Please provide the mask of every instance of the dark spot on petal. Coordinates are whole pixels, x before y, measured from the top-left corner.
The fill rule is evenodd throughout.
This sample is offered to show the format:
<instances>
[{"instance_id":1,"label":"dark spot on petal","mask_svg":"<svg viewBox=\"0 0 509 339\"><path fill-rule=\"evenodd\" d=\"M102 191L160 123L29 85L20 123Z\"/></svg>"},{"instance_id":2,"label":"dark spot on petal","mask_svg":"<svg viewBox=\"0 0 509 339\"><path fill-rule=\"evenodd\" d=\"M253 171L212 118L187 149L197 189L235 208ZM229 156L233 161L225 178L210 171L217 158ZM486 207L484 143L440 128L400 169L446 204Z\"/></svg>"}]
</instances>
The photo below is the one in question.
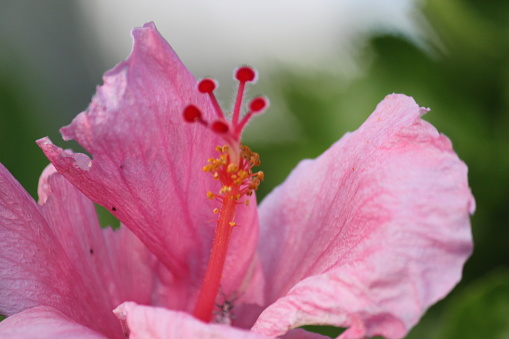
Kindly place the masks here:
<instances>
[{"instance_id":1,"label":"dark spot on petal","mask_svg":"<svg viewBox=\"0 0 509 339\"><path fill-rule=\"evenodd\" d=\"M113 210L111 211L116 211L117 210L116 207L113 206L111 209Z\"/></svg>"},{"instance_id":2,"label":"dark spot on petal","mask_svg":"<svg viewBox=\"0 0 509 339\"><path fill-rule=\"evenodd\" d=\"M94 253L94 252L93 248L90 248L90 254L93 255Z\"/></svg>"}]
</instances>

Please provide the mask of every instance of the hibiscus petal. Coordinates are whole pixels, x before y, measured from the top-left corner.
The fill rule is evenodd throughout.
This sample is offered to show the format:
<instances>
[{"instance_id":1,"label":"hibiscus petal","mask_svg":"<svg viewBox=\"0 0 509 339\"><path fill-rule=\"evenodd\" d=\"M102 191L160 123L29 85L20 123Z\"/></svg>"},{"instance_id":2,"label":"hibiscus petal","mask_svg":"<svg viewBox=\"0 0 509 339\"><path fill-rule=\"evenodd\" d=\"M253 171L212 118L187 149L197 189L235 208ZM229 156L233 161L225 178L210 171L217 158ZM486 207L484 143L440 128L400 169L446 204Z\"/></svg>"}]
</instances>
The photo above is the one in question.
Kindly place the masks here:
<instances>
[{"instance_id":1,"label":"hibiscus petal","mask_svg":"<svg viewBox=\"0 0 509 339\"><path fill-rule=\"evenodd\" d=\"M149 303L152 297L150 291L155 278L152 270L157 263L141 241L122 225L116 232L112 228L101 229L93 203L81 193L57 172L51 164L45 170L41 176L38 190L40 202L44 201L40 209L46 221L78 271L87 278L86 285L97 287L96 294L102 293L101 300L108 300L108 306L104 310L109 315L112 309L125 300L130 300L142 303Z\"/></svg>"},{"instance_id":2,"label":"hibiscus petal","mask_svg":"<svg viewBox=\"0 0 509 339\"><path fill-rule=\"evenodd\" d=\"M77 323L66 316L62 313L52 308L42 306L33 308L9 317L0 323L0 337L12 339L27 339L25 338L38 339L69 338L83 339L102 338L106 337L84 326Z\"/></svg>"},{"instance_id":3,"label":"hibiscus petal","mask_svg":"<svg viewBox=\"0 0 509 339\"><path fill-rule=\"evenodd\" d=\"M126 229L114 233L110 230L101 230L97 218L94 205L52 168L46 169L41 177L39 188L42 206L36 204L28 194L4 167L0 167L0 313L9 316L36 306L51 306L72 319L110 337L119 337L122 333L119 325L111 311L119 303L126 300L135 300L139 302L150 302L150 285L152 280L149 261L151 255L143 245ZM109 251L110 246L118 252L114 253Z\"/></svg>"},{"instance_id":4,"label":"hibiscus petal","mask_svg":"<svg viewBox=\"0 0 509 339\"><path fill-rule=\"evenodd\" d=\"M472 249L469 215L474 209L474 201L468 187L466 166L453 151L449 140L419 116L429 111L418 107L412 98L401 95L389 95L356 132L346 135L316 160L303 161L282 185L264 200L260 207L261 240L259 248L266 276L271 281L266 287L267 300L274 303L262 313L253 329L266 335L281 335L291 328L307 324L326 324L349 328L340 338L362 338L366 336L382 335L389 338L402 338L418 320L429 306L446 295L460 279L462 268Z\"/></svg>"},{"instance_id":5,"label":"hibiscus petal","mask_svg":"<svg viewBox=\"0 0 509 339\"><path fill-rule=\"evenodd\" d=\"M124 325L130 339L187 338L201 338L205 339L210 338L219 339L223 338L228 339L232 338L239 339L261 339L267 337L260 334L231 327L227 325L213 324L208 324L200 321L189 314L183 312L173 311L162 308L146 306L141 306L131 302L127 302L119 306L114 312Z\"/></svg>"},{"instance_id":6,"label":"hibiscus petal","mask_svg":"<svg viewBox=\"0 0 509 339\"><path fill-rule=\"evenodd\" d=\"M74 139L94 157L89 163L80 155L55 147L46 137L37 142L57 169L89 198L108 209L138 236L172 273L167 283L190 288L167 302L174 308L189 310L193 306L197 290L203 278L214 234L213 209L219 206L217 202L206 198L207 191L217 192L220 188L211 175L202 171L207 159L216 155L215 147L224 143L214 134L199 124L184 123L182 113L185 106L192 103L201 108L205 119L209 120L215 115L207 96L196 91L196 81L164 39L160 35L152 23L133 30L134 46L130 57L103 76L104 85L99 87L88 109L77 116L70 125L60 130L65 140ZM256 215L256 201L252 197L250 206L239 206L235 222L241 226L232 233L232 244L243 244L231 247L225 267L223 285L240 286L256 249L258 227Z\"/></svg>"}]
</instances>

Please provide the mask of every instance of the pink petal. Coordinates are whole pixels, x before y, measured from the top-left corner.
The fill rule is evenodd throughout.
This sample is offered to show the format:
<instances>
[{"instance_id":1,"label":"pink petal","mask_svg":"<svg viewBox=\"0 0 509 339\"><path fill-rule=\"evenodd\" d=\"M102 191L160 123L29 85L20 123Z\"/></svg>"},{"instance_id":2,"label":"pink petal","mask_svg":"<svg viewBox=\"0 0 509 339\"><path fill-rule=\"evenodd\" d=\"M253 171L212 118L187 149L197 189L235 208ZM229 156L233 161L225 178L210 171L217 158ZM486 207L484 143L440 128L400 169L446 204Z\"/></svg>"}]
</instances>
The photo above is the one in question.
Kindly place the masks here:
<instances>
[{"instance_id":1,"label":"pink petal","mask_svg":"<svg viewBox=\"0 0 509 339\"><path fill-rule=\"evenodd\" d=\"M12 315L36 306L51 306L72 319L112 338L122 336L121 328L110 310L124 300L135 300L139 302L150 302L151 296L152 273L150 263L151 255L137 239L125 229L114 233L110 230L101 230L97 218L94 205L52 168L46 169L41 178L39 189L42 206L37 205L5 168L0 165L0 314Z\"/></svg>"},{"instance_id":2,"label":"pink petal","mask_svg":"<svg viewBox=\"0 0 509 339\"><path fill-rule=\"evenodd\" d=\"M0 337L12 339L24 339L28 338L33 339L74 338L78 339L105 338L106 337L84 326L77 323L66 316L62 313L52 308L43 306L29 309L25 311L9 317L0 323Z\"/></svg>"},{"instance_id":3,"label":"pink petal","mask_svg":"<svg viewBox=\"0 0 509 339\"><path fill-rule=\"evenodd\" d=\"M413 327L429 306L446 295L460 279L462 268L472 249L469 215L476 208L467 183L467 168L452 150L450 141L431 125L419 118L429 110L418 107L412 98L401 95L389 95L377 108L364 124L355 132L345 136L317 159L302 162L281 185L260 206L261 239L259 248L266 276L272 280L266 286L267 300L274 303L262 313L253 329L266 335L281 335L289 329L308 324L327 324L349 328L340 338L362 338L366 336L382 335L388 338L401 338Z\"/></svg>"},{"instance_id":4,"label":"pink petal","mask_svg":"<svg viewBox=\"0 0 509 339\"><path fill-rule=\"evenodd\" d=\"M196 338L205 339L210 338L219 339L223 338L228 339L232 338L237 339L257 339L268 338L262 335L248 331L235 328L227 325L211 324L207 324L196 319L189 314L183 312L173 311L162 308L146 306L141 306L131 302L127 302L119 306L114 312L124 325L130 339L185 338Z\"/></svg>"},{"instance_id":5,"label":"pink petal","mask_svg":"<svg viewBox=\"0 0 509 339\"><path fill-rule=\"evenodd\" d=\"M61 173L88 197L108 209L138 236L172 273L167 282L184 288L177 297L167 301L171 307L188 310L193 307L199 285L205 272L215 227L213 210L219 203L206 198L207 191L217 192L220 188L211 175L202 171L207 159L216 156L215 146L225 143L200 124L185 123L182 116L183 108L191 102L201 108L205 119L210 120L214 113L206 95L197 93L195 80L151 23L133 30L134 46L130 57L103 76L104 85L99 87L88 109L77 116L70 125L60 129L65 140L76 139L93 157L90 168L83 155L74 154L56 147L46 138L39 140L38 144L57 169ZM234 286L240 286L253 259L257 241L256 201L252 197L250 207L239 206L235 221L242 226L233 232L232 246L225 266L223 287L230 292Z\"/></svg>"},{"instance_id":6,"label":"pink petal","mask_svg":"<svg viewBox=\"0 0 509 339\"><path fill-rule=\"evenodd\" d=\"M82 194L64 178L56 172L54 167L50 164L42 174L38 191L40 200L44 200L44 204L40 208L45 218L74 265L87 279L87 285L107 288L98 288L94 293L104 293L101 300L108 300L108 305L105 309L108 315L114 307L124 301L131 300L143 303L148 303L152 300L151 290L155 277L152 270L157 263L145 246L127 229L123 225L116 231L110 228L102 229L99 225L94 204Z\"/></svg>"}]
</instances>

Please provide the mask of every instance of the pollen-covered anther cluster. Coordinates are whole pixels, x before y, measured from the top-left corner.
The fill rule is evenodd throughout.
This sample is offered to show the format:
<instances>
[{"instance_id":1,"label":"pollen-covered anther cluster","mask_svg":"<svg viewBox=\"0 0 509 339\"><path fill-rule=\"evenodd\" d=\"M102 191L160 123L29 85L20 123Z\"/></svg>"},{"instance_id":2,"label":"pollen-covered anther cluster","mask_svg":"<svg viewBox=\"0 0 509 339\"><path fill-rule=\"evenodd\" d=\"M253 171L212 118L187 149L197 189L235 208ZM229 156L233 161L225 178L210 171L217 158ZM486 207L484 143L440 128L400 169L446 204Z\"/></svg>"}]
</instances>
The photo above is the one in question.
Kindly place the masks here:
<instances>
[{"instance_id":1,"label":"pollen-covered anther cluster","mask_svg":"<svg viewBox=\"0 0 509 339\"><path fill-rule=\"evenodd\" d=\"M249 146L241 145L240 154L240 159L238 163L232 163L230 158L229 148L227 145L215 147L220 154L218 158L212 158L208 159L208 164L203 167L203 171L213 174L214 179L219 180L222 186L217 195L210 192L206 193L209 199L217 198L222 201L226 199L240 200L244 196L251 196L263 180L264 176L263 171L253 172L252 168L260 165L259 155L251 151ZM245 204L248 205L248 201L246 198Z\"/></svg>"}]
</instances>

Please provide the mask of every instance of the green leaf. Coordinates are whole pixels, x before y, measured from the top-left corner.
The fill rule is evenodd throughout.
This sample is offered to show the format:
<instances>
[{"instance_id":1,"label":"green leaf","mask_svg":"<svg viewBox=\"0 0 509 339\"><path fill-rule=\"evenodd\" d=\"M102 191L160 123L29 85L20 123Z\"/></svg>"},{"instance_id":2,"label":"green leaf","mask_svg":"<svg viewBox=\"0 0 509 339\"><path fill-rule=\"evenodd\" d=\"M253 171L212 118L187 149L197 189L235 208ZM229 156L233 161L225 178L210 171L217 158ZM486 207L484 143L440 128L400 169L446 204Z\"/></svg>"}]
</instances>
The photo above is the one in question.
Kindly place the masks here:
<instances>
[{"instance_id":1,"label":"green leaf","mask_svg":"<svg viewBox=\"0 0 509 339\"><path fill-rule=\"evenodd\" d=\"M116 229L120 227L120 223L118 219L114 216L111 213L111 212L102 206L97 204L94 204L95 206L99 221L102 228L113 227L111 228Z\"/></svg>"},{"instance_id":2,"label":"green leaf","mask_svg":"<svg viewBox=\"0 0 509 339\"><path fill-rule=\"evenodd\" d=\"M471 339L486 338L497 339L509 338L509 270L505 269L492 271L469 286L451 300L444 319L444 326L438 337L441 339Z\"/></svg>"},{"instance_id":3,"label":"green leaf","mask_svg":"<svg viewBox=\"0 0 509 339\"><path fill-rule=\"evenodd\" d=\"M331 338L335 338L344 332L347 329L331 326L307 325L300 327L303 329L309 332L311 332L328 336Z\"/></svg>"}]
</instances>

